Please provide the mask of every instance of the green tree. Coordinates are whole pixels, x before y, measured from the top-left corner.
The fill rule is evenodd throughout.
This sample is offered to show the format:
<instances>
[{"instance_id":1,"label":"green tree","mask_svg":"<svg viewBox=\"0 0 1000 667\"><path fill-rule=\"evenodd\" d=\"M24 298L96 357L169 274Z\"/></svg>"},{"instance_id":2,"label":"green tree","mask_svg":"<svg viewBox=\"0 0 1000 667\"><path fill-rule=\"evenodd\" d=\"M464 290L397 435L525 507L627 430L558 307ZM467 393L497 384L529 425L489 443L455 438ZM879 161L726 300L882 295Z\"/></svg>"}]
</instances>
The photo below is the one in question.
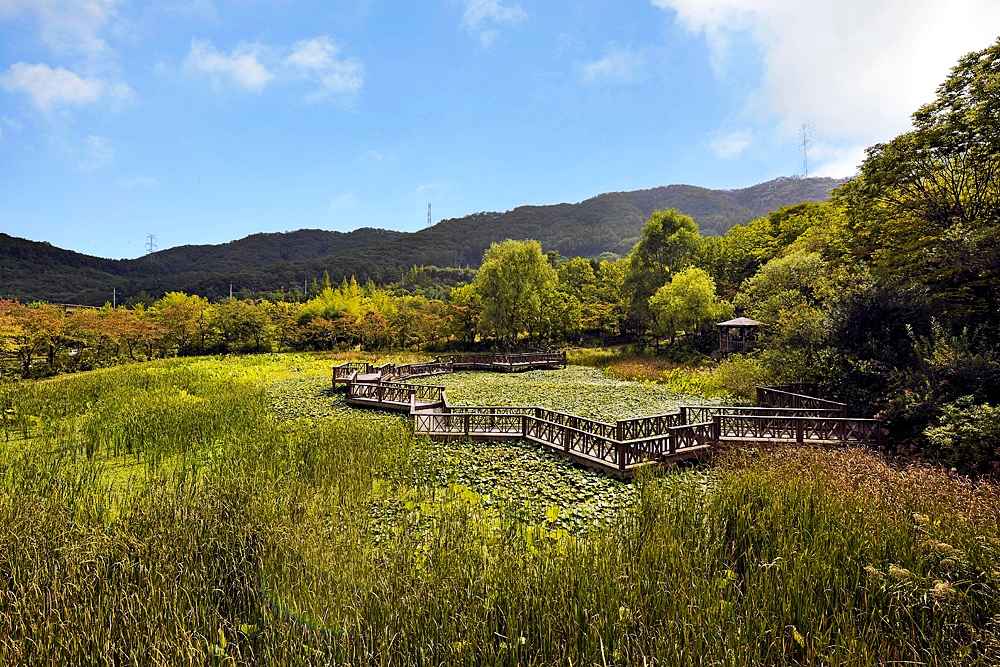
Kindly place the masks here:
<instances>
[{"instance_id":1,"label":"green tree","mask_svg":"<svg viewBox=\"0 0 1000 667\"><path fill-rule=\"evenodd\" d=\"M596 288L597 280L593 267L590 261L579 256L566 261L559 266L557 271L560 289L581 300L587 297L592 289Z\"/></svg>"},{"instance_id":2,"label":"green tree","mask_svg":"<svg viewBox=\"0 0 1000 667\"><path fill-rule=\"evenodd\" d=\"M654 317L649 306L649 299L674 273L690 264L701 244L701 239L697 226L692 218L674 209L655 211L644 226L641 238L629 256L626 286L630 299L628 315L631 325L641 332L652 324Z\"/></svg>"},{"instance_id":3,"label":"green tree","mask_svg":"<svg viewBox=\"0 0 1000 667\"><path fill-rule=\"evenodd\" d=\"M189 296L182 292L168 292L164 297L154 303L151 312L157 319L164 330L164 343L172 349L168 352L183 356L191 353L196 346L199 332L198 321L201 315L209 306L207 299L195 295Z\"/></svg>"},{"instance_id":4,"label":"green tree","mask_svg":"<svg viewBox=\"0 0 1000 667\"><path fill-rule=\"evenodd\" d=\"M913 130L869 149L859 177L844 185L836 196L848 207L851 259L867 260L882 279L925 290L927 303L958 327L991 322L1000 308L1000 245L995 241L1000 233L1000 108L1000 41L988 48L963 57L937 91L936 99L913 113Z\"/></svg>"},{"instance_id":5,"label":"green tree","mask_svg":"<svg viewBox=\"0 0 1000 667\"><path fill-rule=\"evenodd\" d=\"M479 329L482 312L482 302L473 284L456 286L451 290L447 313L448 324L446 330L448 334L465 343L474 343Z\"/></svg>"},{"instance_id":6,"label":"green tree","mask_svg":"<svg viewBox=\"0 0 1000 667\"><path fill-rule=\"evenodd\" d=\"M547 260L538 242L531 240L521 241L507 240L501 243L494 243L484 252L483 262L472 285L482 304L481 325L493 334L499 345L506 348L516 345L519 334L527 331L531 323L539 320L543 300L557 285L557 274Z\"/></svg>"},{"instance_id":7,"label":"green tree","mask_svg":"<svg viewBox=\"0 0 1000 667\"><path fill-rule=\"evenodd\" d=\"M229 352L251 351L258 352L271 351L274 326L265 308L251 301L232 299L224 302L215 308L215 323Z\"/></svg>"},{"instance_id":8,"label":"green tree","mask_svg":"<svg viewBox=\"0 0 1000 667\"><path fill-rule=\"evenodd\" d=\"M829 234L842 218L842 208L833 204L808 202L780 208L766 217L760 217L744 225L735 225L722 236L705 238L695 263L710 272L716 278L722 295L735 295L744 280L752 276L766 263L777 256L789 252L792 246L806 245L808 238L818 233ZM807 245L811 249L819 249L825 244L825 237Z\"/></svg>"},{"instance_id":9,"label":"green tree","mask_svg":"<svg viewBox=\"0 0 1000 667\"><path fill-rule=\"evenodd\" d=\"M712 324L732 316L733 306L729 302L720 300L716 293L715 281L702 269L695 267L689 267L674 274L669 283L659 288L649 300L649 306L655 317L654 332L658 336L669 337L672 344L678 333L693 332L707 324Z\"/></svg>"},{"instance_id":10,"label":"green tree","mask_svg":"<svg viewBox=\"0 0 1000 667\"><path fill-rule=\"evenodd\" d=\"M784 346L813 348L822 343L826 335L826 316L823 306L824 297L829 291L829 286L826 265L819 254L798 251L770 260L752 277L745 281L735 301L736 307L744 309L748 315L768 325L772 336L772 343Z\"/></svg>"}]
</instances>

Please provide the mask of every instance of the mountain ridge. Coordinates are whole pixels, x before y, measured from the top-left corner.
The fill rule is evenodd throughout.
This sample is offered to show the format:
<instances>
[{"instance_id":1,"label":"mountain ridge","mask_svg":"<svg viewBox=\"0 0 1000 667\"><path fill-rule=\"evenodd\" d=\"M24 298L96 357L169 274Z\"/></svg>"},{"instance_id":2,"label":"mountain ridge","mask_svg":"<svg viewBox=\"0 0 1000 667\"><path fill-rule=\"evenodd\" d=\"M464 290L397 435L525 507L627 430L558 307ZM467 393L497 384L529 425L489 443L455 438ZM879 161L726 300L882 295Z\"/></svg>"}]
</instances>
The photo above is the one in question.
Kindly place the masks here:
<instances>
[{"instance_id":1,"label":"mountain ridge","mask_svg":"<svg viewBox=\"0 0 1000 667\"><path fill-rule=\"evenodd\" d=\"M0 296L27 301L69 302L100 305L108 300L113 287L122 299L145 292L157 296L169 290L195 293L214 299L227 295L230 283L249 293L301 286L328 271L335 282L350 276L382 284L399 280L402 273L416 264L446 267L476 267L489 243L507 238L532 238L565 256L627 255L650 214L657 209L676 208L693 217L705 234L718 234L782 206L808 201L824 201L842 180L826 178L781 178L736 190L716 190L680 184L635 191L604 193L577 203L520 206L505 212L480 212L447 220L411 233L365 227L348 232L302 229L291 232L256 233L227 243L177 246L134 259L104 259L0 233Z\"/></svg>"}]
</instances>

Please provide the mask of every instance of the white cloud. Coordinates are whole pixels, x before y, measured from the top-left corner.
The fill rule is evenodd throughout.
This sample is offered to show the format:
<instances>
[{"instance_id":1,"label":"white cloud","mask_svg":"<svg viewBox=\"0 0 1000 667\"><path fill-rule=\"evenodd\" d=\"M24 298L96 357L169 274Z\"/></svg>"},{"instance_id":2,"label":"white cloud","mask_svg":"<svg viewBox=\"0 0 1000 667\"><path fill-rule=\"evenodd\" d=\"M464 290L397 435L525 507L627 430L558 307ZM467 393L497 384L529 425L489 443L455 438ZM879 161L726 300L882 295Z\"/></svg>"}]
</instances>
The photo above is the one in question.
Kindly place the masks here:
<instances>
[{"instance_id":1,"label":"white cloud","mask_svg":"<svg viewBox=\"0 0 1000 667\"><path fill-rule=\"evenodd\" d=\"M753 131L748 128L718 135L711 141L711 147L717 156L723 158L727 158L739 156L753 141Z\"/></svg>"},{"instance_id":2,"label":"white cloud","mask_svg":"<svg viewBox=\"0 0 1000 667\"><path fill-rule=\"evenodd\" d=\"M108 139L93 135L89 135L84 141L83 151L84 155L79 167L84 170L94 170L112 163L114 159L115 152Z\"/></svg>"},{"instance_id":3,"label":"white cloud","mask_svg":"<svg viewBox=\"0 0 1000 667\"><path fill-rule=\"evenodd\" d=\"M234 48L230 54L225 54L219 51L208 41L202 41L192 38L190 50L185 61L185 66L191 69L211 76L217 84L220 78L228 78L238 85L251 90L259 92L266 84L274 79L275 75L260 62L259 57L263 49L262 45L241 43Z\"/></svg>"},{"instance_id":4,"label":"white cloud","mask_svg":"<svg viewBox=\"0 0 1000 667\"><path fill-rule=\"evenodd\" d=\"M565 53L569 51L582 51L586 46L582 40L580 40L575 31L557 34L557 46L554 53L556 57L560 57Z\"/></svg>"},{"instance_id":5,"label":"white cloud","mask_svg":"<svg viewBox=\"0 0 1000 667\"><path fill-rule=\"evenodd\" d=\"M360 158L361 160L368 161L383 162L390 165L394 165L398 163L399 156L402 150L401 148L392 148L390 149L374 149L366 151Z\"/></svg>"},{"instance_id":6,"label":"white cloud","mask_svg":"<svg viewBox=\"0 0 1000 667\"><path fill-rule=\"evenodd\" d=\"M416 195L419 200L425 200L429 198L433 199L442 198L449 194L452 189L450 183L433 182L419 186L416 190Z\"/></svg>"},{"instance_id":7,"label":"white cloud","mask_svg":"<svg viewBox=\"0 0 1000 667\"><path fill-rule=\"evenodd\" d=\"M509 25L513 26L519 24L529 17L519 4L505 5L499 0L461 0L465 7L462 24L470 33L477 34L483 47L488 47L499 35L498 26Z\"/></svg>"},{"instance_id":8,"label":"white cloud","mask_svg":"<svg viewBox=\"0 0 1000 667\"><path fill-rule=\"evenodd\" d=\"M348 58L338 58L341 47L326 35L312 39L299 41L292 45L291 53L284 61L285 65L295 68L317 79L320 88L310 97L315 98L331 96L356 95L360 90L364 81L364 67L359 61Z\"/></svg>"},{"instance_id":9,"label":"white cloud","mask_svg":"<svg viewBox=\"0 0 1000 667\"><path fill-rule=\"evenodd\" d=\"M763 68L761 85L748 103L747 114L777 118L789 139L799 124L809 122L815 135L848 147L855 157L862 146L889 138L908 129L910 113L933 98L935 90L961 55L990 45L1000 33L1000 0L811 0L652 0L654 5L675 12L676 21L690 31L705 36L718 75L726 71L729 44L735 39L750 39L760 51Z\"/></svg>"},{"instance_id":10,"label":"white cloud","mask_svg":"<svg viewBox=\"0 0 1000 667\"><path fill-rule=\"evenodd\" d=\"M352 193L348 192L333 199L330 204L330 212L333 213L341 212L357 208L360 203Z\"/></svg>"},{"instance_id":11,"label":"white cloud","mask_svg":"<svg viewBox=\"0 0 1000 667\"><path fill-rule=\"evenodd\" d=\"M120 186L130 189L142 188L146 189L154 187L160 182L154 177L140 174L129 178L118 180Z\"/></svg>"},{"instance_id":12,"label":"white cloud","mask_svg":"<svg viewBox=\"0 0 1000 667\"><path fill-rule=\"evenodd\" d=\"M258 92L273 82L297 80L307 80L317 86L307 99L337 98L349 103L364 85L364 67L361 62L351 58L340 57L341 47L327 35L295 42L291 47L277 47L258 43L252 44L240 43L228 54L219 51L211 42L192 39L190 50L184 65L191 71L209 75L217 86L222 79L230 80L239 87Z\"/></svg>"},{"instance_id":13,"label":"white cloud","mask_svg":"<svg viewBox=\"0 0 1000 667\"><path fill-rule=\"evenodd\" d=\"M810 165L816 164L816 167L810 166L809 176L823 176L838 177L852 176L859 171L859 167L865 158L865 145L855 145L844 147L829 146L824 144L816 144L809 150Z\"/></svg>"},{"instance_id":14,"label":"white cloud","mask_svg":"<svg viewBox=\"0 0 1000 667\"><path fill-rule=\"evenodd\" d=\"M58 52L76 51L92 57L104 55L109 51L109 47L100 34L106 25L116 17L116 7L120 0L0 0L0 17L14 18L24 13L34 14L38 20L42 39L49 47Z\"/></svg>"},{"instance_id":15,"label":"white cloud","mask_svg":"<svg viewBox=\"0 0 1000 667\"><path fill-rule=\"evenodd\" d=\"M120 102L129 100L135 94L127 85L120 83L111 83L98 78L85 78L61 67L53 69L44 63L33 65L23 62L18 62L11 66L0 78L0 83L7 91L22 92L30 96L38 107L44 111L50 111L53 105L62 104L84 105L95 102L104 96Z\"/></svg>"},{"instance_id":16,"label":"white cloud","mask_svg":"<svg viewBox=\"0 0 1000 667\"><path fill-rule=\"evenodd\" d=\"M636 83L644 78L646 63L645 55L624 49L612 44L602 59L581 63L581 79L586 83L605 85L616 85Z\"/></svg>"},{"instance_id":17,"label":"white cloud","mask_svg":"<svg viewBox=\"0 0 1000 667\"><path fill-rule=\"evenodd\" d=\"M183 17L198 20L211 25L217 25L221 24L221 20L218 14L215 4L210 0L190 0L192 1L176 5L164 5L162 9L167 12L179 15Z\"/></svg>"}]
</instances>

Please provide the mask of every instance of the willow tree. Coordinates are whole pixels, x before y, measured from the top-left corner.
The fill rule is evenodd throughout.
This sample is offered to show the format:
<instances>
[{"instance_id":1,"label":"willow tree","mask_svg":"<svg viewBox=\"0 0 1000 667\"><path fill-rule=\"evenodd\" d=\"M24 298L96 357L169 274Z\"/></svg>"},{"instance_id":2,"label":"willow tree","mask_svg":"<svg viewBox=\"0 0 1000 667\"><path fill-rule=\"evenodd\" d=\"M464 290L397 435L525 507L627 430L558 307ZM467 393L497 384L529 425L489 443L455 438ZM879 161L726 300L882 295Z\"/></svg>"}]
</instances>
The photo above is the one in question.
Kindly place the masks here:
<instances>
[{"instance_id":1,"label":"willow tree","mask_svg":"<svg viewBox=\"0 0 1000 667\"><path fill-rule=\"evenodd\" d=\"M506 240L501 243L493 243L484 254L483 261L472 286L482 306L480 327L493 335L501 347L506 348L516 345L518 336L528 330L529 325L540 318L542 307L549 293L554 291L557 283L557 274L547 260L539 243L532 240L520 241Z\"/></svg>"}]
</instances>

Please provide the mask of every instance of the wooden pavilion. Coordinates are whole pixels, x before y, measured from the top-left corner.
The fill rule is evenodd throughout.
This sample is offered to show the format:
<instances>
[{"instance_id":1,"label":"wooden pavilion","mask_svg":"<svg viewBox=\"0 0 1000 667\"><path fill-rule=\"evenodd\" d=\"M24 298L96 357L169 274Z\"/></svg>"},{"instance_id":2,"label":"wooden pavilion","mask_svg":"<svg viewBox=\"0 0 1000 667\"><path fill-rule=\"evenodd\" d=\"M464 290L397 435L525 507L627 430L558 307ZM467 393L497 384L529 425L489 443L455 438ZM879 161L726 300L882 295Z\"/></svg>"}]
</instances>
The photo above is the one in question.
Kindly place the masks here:
<instances>
[{"instance_id":1,"label":"wooden pavilion","mask_svg":"<svg viewBox=\"0 0 1000 667\"><path fill-rule=\"evenodd\" d=\"M744 317L739 317L728 321L716 324L719 329L719 352L724 355L733 352L744 353L752 349L756 338L756 331L763 323Z\"/></svg>"}]
</instances>

